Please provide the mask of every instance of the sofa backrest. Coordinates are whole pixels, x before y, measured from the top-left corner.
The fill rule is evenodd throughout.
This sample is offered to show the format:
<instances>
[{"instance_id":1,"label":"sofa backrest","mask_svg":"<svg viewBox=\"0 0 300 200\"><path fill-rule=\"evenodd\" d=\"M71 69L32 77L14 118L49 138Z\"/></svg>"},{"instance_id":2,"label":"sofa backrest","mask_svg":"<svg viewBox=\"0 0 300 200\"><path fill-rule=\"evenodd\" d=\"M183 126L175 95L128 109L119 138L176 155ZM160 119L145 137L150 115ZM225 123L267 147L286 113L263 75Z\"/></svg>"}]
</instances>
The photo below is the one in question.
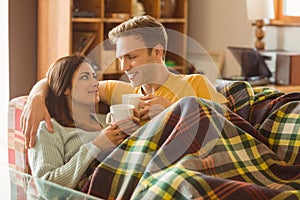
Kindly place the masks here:
<instances>
[{"instance_id":1,"label":"sofa backrest","mask_svg":"<svg viewBox=\"0 0 300 200\"><path fill-rule=\"evenodd\" d=\"M14 169L18 171L26 173L31 174L28 162L27 149L25 149L25 139L20 126L20 122L21 114L23 110L27 100L27 96L21 96L13 99L9 101L8 120L8 152L9 164L10 168ZM222 93L226 96L224 92L225 88L229 86L231 84L229 83L225 84L221 84L216 87L218 91ZM100 110L108 111L109 107L106 107L106 110L104 107ZM105 111L104 113L101 114L105 114Z\"/></svg>"},{"instance_id":2,"label":"sofa backrest","mask_svg":"<svg viewBox=\"0 0 300 200\"><path fill-rule=\"evenodd\" d=\"M9 101L8 116L8 155L9 167L18 171L19 171L30 174L30 170L28 162L27 150L25 148L25 141L24 136L21 130L20 123L20 117L27 99L27 96L21 96L13 99Z\"/></svg>"}]
</instances>

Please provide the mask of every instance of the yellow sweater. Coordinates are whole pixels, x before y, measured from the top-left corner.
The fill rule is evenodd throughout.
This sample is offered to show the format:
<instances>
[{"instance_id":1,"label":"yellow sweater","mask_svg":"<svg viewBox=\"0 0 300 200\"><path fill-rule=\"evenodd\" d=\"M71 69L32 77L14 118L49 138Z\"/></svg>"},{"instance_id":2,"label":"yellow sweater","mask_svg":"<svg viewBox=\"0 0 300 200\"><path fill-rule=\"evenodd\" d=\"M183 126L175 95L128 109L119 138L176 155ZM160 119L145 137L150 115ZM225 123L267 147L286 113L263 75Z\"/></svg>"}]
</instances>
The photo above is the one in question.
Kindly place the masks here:
<instances>
[{"instance_id":1,"label":"yellow sweater","mask_svg":"<svg viewBox=\"0 0 300 200\"><path fill-rule=\"evenodd\" d=\"M172 102L176 102L178 100L183 97L192 96L200 97L201 98L211 100L220 103L224 103L228 100L221 94L217 92L214 86L209 82L205 76L199 74L181 75L183 74L178 75L170 73L170 74L166 82L158 89L154 93L154 95L163 97L167 99ZM105 86L106 90L105 92L107 100L110 105L121 103L121 95L129 93L142 93L141 87L133 88L129 83L117 81L107 81Z\"/></svg>"}]
</instances>

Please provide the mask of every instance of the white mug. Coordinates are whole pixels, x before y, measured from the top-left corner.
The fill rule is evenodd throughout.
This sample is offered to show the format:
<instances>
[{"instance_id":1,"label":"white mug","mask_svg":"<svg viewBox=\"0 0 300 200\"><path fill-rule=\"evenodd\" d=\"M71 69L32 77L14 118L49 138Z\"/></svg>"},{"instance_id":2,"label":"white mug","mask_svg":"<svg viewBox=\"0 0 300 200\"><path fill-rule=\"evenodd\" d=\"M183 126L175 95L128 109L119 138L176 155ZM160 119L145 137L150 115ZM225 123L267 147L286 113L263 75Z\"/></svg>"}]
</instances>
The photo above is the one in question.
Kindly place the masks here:
<instances>
[{"instance_id":1,"label":"white mug","mask_svg":"<svg viewBox=\"0 0 300 200\"><path fill-rule=\"evenodd\" d=\"M141 97L145 96L142 94L123 94L122 97L122 104L129 104L134 105L134 106L137 110L139 102L141 98Z\"/></svg>"},{"instance_id":2,"label":"white mug","mask_svg":"<svg viewBox=\"0 0 300 200\"><path fill-rule=\"evenodd\" d=\"M134 116L134 105L128 104L115 104L110 106L110 111L107 115L106 118L106 122L107 124L111 124L111 123L120 121L128 118Z\"/></svg>"}]
</instances>

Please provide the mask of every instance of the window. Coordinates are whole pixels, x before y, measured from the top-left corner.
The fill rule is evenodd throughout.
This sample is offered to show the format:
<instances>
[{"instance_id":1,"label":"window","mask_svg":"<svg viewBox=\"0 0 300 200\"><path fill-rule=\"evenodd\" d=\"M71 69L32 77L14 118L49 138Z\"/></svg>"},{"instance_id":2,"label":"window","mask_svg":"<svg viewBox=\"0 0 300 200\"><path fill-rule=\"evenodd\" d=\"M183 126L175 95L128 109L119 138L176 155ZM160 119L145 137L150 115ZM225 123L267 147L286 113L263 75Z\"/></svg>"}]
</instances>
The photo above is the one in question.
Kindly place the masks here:
<instances>
[{"instance_id":1,"label":"window","mask_svg":"<svg viewBox=\"0 0 300 200\"><path fill-rule=\"evenodd\" d=\"M274 0L275 4L275 19L271 21L271 24L286 25L296 25L300 26L300 8L299 10L300 5L300 1L298 0Z\"/></svg>"}]
</instances>

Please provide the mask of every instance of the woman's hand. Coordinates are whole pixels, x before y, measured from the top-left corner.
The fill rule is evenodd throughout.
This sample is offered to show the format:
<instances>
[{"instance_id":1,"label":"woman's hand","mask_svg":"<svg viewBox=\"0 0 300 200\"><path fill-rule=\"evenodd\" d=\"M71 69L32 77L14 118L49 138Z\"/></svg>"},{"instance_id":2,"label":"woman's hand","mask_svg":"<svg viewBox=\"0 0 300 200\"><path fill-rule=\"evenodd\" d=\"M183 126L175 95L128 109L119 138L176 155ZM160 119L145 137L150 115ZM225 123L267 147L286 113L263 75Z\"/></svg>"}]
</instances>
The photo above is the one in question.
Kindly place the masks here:
<instances>
[{"instance_id":1,"label":"woman's hand","mask_svg":"<svg viewBox=\"0 0 300 200\"><path fill-rule=\"evenodd\" d=\"M140 119L137 117L131 117L127 119L126 119L116 122L116 123L122 132L126 134L126 135L130 135L134 132L139 128L140 128Z\"/></svg>"},{"instance_id":2,"label":"woman's hand","mask_svg":"<svg viewBox=\"0 0 300 200\"><path fill-rule=\"evenodd\" d=\"M126 119L112 124L106 128L101 131L101 132L93 141L94 144L104 151L105 150L112 148L120 144L131 134L141 126L138 125L140 121L139 118L135 117L131 117L131 118Z\"/></svg>"},{"instance_id":3,"label":"woman's hand","mask_svg":"<svg viewBox=\"0 0 300 200\"><path fill-rule=\"evenodd\" d=\"M118 124L112 124L101 131L101 132L93 141L94 144L103 151L113 148L122 143L128 136L122 132L122 130L116 125Z\"/></svg>"}]
</instances>

